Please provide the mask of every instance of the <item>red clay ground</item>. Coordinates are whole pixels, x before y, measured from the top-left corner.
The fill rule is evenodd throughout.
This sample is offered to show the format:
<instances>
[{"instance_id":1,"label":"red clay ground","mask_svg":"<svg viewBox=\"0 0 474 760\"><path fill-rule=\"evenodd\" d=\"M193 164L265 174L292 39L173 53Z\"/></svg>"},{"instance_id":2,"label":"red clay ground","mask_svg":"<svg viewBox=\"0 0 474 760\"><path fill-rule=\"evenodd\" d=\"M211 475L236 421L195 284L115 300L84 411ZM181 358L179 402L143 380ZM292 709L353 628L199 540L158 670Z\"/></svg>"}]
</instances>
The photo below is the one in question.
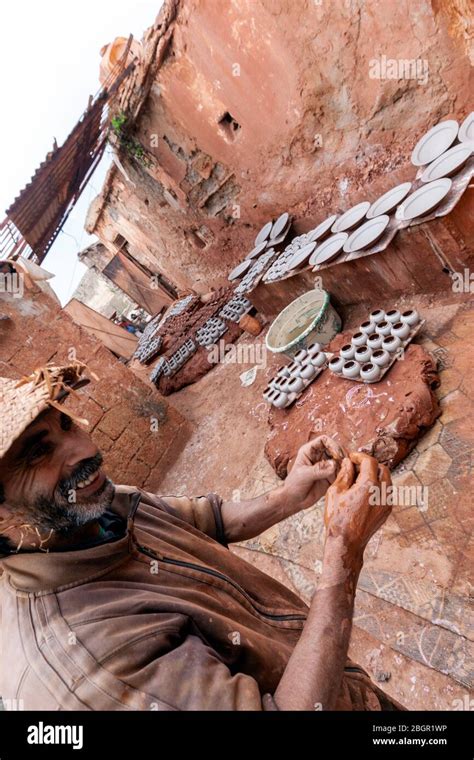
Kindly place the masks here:
<instances>
[{"instance_id":1,"label":"red clay ground","mask_svg":"<svg viewBox=\"0 0 474 760\"><path fill-rule=\"evenodd\" d=\"M394 473L394 483L427 487L428 503L396 506L386 524L369 545L358 589L350 656L364 666L387 692L411 709L456 709L468 695L473 679L472 634L472 533L471 464L473 436L472 360L471 338L474 326L474 308L455 296L433 305L427 299L405 300L406 308L414 304L428 321L423 333L416 339L439 360L441 386L437 392L443 414ZM260 394L280 362L267 354L267 368L259 369L253 385L243 388L238 376L257 362L218 365L200 381L169 397L170 401L195 427L179 458L162 476L160 492L164 494L219 492L226 500L254 496L271 488L278 479L262 453L268 432L267 419L268 409ZM308 601L312 596L320 575L323 541L322 502L274 527L257 539L233 546L232 550L282 581ZM345 327L357 326L368 307L346 314ZM241 338L237 345L249 344L251 339ZM388 308L390 303L369 304ZM254 342L263 343L261 335Z\"/></svg>"}]
</instances>

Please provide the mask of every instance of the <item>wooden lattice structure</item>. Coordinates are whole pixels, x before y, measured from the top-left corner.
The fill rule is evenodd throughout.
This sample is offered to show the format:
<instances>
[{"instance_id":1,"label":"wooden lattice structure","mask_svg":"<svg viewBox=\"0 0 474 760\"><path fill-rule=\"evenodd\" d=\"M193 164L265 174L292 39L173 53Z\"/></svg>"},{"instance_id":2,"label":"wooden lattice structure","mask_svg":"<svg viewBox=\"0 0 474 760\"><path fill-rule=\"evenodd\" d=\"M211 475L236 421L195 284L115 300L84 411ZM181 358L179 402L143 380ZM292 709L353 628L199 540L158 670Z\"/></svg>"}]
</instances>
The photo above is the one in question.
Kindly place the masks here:
<instances>
[{"instance_id":1,"label":"wooden lattice structure","mask_svg":"<svg viewBox=\"0 0 474 760\"><path fill-rule=\"evenodd\" d=\"M15 259L20 256L32 259L37 263L41 263L53 244L102 157L106 146L109 124L109 114L119 98L119 87L135 67L135 60L126 65L132 39L131 35L124 53L96 95L90 98L87 108L61 147L55 146L37 170L29 183L6 211L6 217L0 225L0 260L8 258Z\"/></svg>"}]
</instances>

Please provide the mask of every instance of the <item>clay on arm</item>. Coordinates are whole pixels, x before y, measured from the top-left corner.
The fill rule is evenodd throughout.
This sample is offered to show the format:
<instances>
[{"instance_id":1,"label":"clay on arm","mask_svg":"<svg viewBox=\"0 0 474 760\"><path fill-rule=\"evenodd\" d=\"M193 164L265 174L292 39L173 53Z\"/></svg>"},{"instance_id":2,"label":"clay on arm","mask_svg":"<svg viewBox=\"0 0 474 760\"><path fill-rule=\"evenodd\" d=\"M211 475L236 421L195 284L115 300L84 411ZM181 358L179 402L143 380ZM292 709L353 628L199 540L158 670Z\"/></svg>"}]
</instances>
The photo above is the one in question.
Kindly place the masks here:
<instances>
[{"instance_id":1,"label":"clay on arm","mask_svg":"<svg viewBox=\"0 0 474 760\"><path fill-rule=\"evenodd\" d=\"M351 567L345 567L341 557L341 546L328 541L325 549L323 570L319 586L313 598L308 616L301 636L291 656L282 678L274 695L274 699L278 708L284 710L333 710L340 692L343 672L346 661L351 632L355 593L362 560L355 558Z\"/></svg>"}]
</instances>

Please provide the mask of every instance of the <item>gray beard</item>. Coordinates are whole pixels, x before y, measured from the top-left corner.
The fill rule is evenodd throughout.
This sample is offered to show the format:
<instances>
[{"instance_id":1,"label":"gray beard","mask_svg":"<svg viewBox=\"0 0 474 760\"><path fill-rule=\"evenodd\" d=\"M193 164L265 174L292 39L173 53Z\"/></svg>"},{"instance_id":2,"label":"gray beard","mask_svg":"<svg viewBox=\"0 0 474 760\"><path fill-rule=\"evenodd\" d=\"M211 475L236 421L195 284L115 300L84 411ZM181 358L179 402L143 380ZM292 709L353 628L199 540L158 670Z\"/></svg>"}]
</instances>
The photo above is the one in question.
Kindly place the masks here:
<instances>
[{"instance_id":1,"label":"gray beard","mask_svg":"<svg viewBox=\"0 0 474 760\"><path fill-rule=\"evenodd\" d=\"M82 526L91 521L98 519L112 503L115 490L113 483L107 478L99 491L83 501L71 502L57 489L52 498L40 496L30 505L22 507L22 516L27 524L41 531L53 531L57 533L66 533L71 530Z\"/></svg>"}]
</instances>

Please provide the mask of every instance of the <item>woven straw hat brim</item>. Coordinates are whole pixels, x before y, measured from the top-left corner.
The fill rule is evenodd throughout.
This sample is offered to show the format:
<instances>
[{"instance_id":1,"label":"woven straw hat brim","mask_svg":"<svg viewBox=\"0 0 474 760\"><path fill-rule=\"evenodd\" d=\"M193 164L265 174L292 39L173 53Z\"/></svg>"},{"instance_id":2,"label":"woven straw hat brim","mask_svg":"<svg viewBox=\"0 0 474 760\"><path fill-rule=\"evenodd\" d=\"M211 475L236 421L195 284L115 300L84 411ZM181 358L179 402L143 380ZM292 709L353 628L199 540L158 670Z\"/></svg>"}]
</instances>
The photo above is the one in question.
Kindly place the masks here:
<instances>
[{"instance_id":1,"label":"woven straw hat brim","mask_svg":"<svg viewBox=\"0 0 474 760\"><path fill-rule=\"evenodd\" d=\"M3 458L14 442L39 415L48 408L55 406L63 400L69 391L87 382L85 377L81 382L80 378L85 368L83 364L77 362L64 366L55 366L47 365L34 371L30 376L17 380L8 379L0 377L0 458Z\"/></svg>"}]
</instances>

